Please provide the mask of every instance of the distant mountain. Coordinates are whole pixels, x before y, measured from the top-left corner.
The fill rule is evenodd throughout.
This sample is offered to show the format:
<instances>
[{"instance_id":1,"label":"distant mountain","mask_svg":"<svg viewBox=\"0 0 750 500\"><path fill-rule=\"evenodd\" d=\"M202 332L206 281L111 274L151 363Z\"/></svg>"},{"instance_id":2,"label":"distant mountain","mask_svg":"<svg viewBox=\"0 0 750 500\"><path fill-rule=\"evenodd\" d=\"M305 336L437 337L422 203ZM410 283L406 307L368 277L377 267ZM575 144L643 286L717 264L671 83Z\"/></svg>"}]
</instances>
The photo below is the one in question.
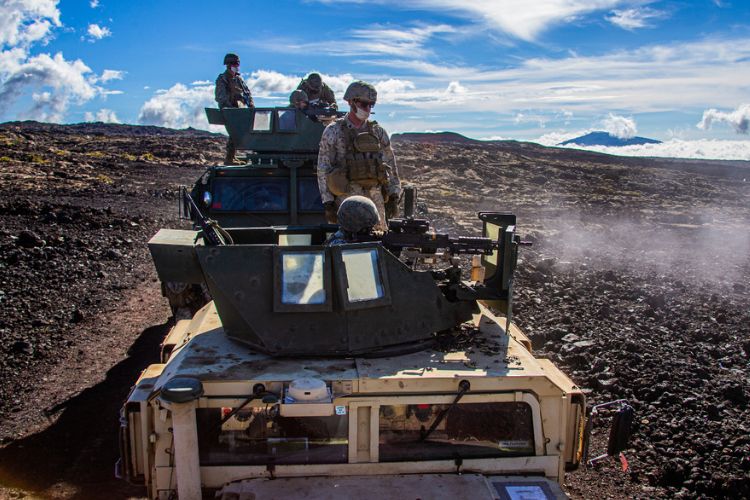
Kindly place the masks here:
<instances>
[{"instance_id":1,"label":"distant mountain","mask_svg":"<svg viewBox=\"0 0 750 500\"><path fill-rule=\"evenodd\" d=\"M574 144L582 146L623 146L649 144L657 144L662 142L662 141L641 137L634 137L626 139L622 139L611 135L607 132L597 131L559 143L559 145L567 145Z\"/></svg>"},{"instance_id":2,"label":"distant mountain","mask_svg":"<svg viewBox=\"0 0 750 500\"><path fill-rule=\"evenodd\" d=\"M466 137L460 134L453 132L408 132L404 133L397 133L392 135L392 139L399 139L413 142L428 143L478 143L480 141Z\"/></svg>"}]
</instances>

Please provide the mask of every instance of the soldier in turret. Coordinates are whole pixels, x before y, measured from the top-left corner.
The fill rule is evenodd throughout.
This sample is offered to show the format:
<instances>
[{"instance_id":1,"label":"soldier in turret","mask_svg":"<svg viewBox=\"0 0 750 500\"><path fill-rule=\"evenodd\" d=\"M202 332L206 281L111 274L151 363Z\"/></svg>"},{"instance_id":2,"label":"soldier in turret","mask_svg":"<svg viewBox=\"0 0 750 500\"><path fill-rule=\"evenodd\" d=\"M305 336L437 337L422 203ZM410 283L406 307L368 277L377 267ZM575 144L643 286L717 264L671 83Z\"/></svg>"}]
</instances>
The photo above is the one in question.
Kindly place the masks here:
<instances>
[{"instance_id":1,"label":"soldier in turret","mask_svg":"<svg viewBox=\"0 0 750 500\"><path fill-rule=\"evenodd\" d=\"M339 226L339 230L331 235L325 243L329 245L337 245L370 240L374 234L374 229L380 222L378 211L373 201L366 197L355 195L347 198L343 201L337 211L337 215Z\"/></svg>"},{"instance_id":2,"label":"soldier in turret","mask_svg":"<svg viewBox=\"0 0 750 500\"><path fill-rule=\"evenodd\" d=\"M302 80L296 89L306 92L311 106L330 107L337 109L337 105L334 93L330 87L322 81L321 75L317 73L310 73L307 77Z\"/></svg>"},{"instance_id":3,"label":"soldier in turret","mask_svg":"<svg viewBox=\"0 0 750 500\"><path fill-rule=\"evenodd\" d=\"M215 99L220 108L255 107L250 90L240 75L239 67L241 62L238 55L231 53L227 53L224 58L224 64L227 69L216 78ZM227 142L225 164L229 165L241 163L235 158L236 150L235 146L230 136Z\"/></svg>"},{"instance_id":4,"label":"soldier in turret","mask_svg":"<svg viewBox=\"0 0 750 500\"><path fill-rule=\"evenodd\" d=\"M350 105L350 110L345 117L338 119L326 128L320 142L317 171L319 188L328 223L337 222L337 208L347 196L362 195L373 201L379 214L379 221L376 230L385 230L385 220L397 216L401 187L396 163L387 132L374 121L367 120L377 99L376 89L370 84L360 81L354 81L346 90L344 98Z\"/></svg>"}]
</instances>

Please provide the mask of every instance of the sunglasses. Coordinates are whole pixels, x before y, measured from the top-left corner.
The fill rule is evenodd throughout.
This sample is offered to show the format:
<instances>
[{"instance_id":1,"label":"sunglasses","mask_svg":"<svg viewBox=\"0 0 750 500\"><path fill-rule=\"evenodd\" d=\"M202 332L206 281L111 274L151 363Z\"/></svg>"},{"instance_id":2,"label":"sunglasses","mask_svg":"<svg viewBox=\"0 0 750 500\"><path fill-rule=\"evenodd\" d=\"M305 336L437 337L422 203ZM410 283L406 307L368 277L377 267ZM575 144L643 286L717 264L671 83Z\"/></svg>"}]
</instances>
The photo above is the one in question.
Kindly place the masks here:
<instances>
[{"instance_id":1,"label":"sunglasses","mask_svg":"<svg viewBox=\"0 0 750 500\"><path fill-rule=\"evenodd\" d=\"M370 108L374 107L376 103L374 102L359 100L358 99L354 102L361 106L366 108Z\"/></svg>"}]
</instances>

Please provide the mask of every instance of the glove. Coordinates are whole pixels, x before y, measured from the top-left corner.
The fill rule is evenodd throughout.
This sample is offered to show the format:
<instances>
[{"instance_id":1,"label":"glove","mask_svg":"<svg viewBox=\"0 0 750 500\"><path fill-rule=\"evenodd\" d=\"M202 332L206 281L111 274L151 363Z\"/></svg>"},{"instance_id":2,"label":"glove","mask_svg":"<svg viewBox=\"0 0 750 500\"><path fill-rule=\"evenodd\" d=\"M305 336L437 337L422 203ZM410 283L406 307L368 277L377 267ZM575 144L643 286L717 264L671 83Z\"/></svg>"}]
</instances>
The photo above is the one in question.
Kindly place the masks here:
<instances>
[{"instance_id":1,"label":"glove","mask_svg":"<svg viewBox=\"0 0 750 500\"><path fill-rule=\"evenodd\" d=\"M399 201L398 196L390 195L384 205L386 218L388 219L392 219L398 216L399 208Z\"/></svg>"},{"instance_id":2,"label":"glove","mask_svg":"<svg viewBox=\"0 0 750 500\"><path fill-rule=\"evenodd\" d=\"M323 204L325 211L325 216L327 223L334 224L338 224L337 214L337 210L334 202L330 201Z\"/></svg>"}]
</instances>

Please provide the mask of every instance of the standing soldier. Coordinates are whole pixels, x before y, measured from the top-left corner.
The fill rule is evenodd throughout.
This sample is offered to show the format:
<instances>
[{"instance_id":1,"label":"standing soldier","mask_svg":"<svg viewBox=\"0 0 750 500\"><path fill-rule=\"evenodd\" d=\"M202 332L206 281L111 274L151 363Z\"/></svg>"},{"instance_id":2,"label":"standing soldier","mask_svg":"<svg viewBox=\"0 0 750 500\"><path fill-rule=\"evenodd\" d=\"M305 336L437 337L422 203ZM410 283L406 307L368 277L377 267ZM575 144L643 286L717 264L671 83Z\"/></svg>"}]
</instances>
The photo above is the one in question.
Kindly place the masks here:
<instances>
[{"instance_id":1,"label":"standing soldier","mask_svg":"<svg viewBox=\"0 0 750 500\"><path fill-rule=\"evenodd\" d=\"M319 188L326 213L326 220L330 223L337 223L337 208L343 200L352 195L362 195L372 200L377 208L379 215L379 220L375 230L386 230L385 220L397 216L401 187L396 163L388 135L385 130L374 121L368 121L370 111L377 101L377 90L370 84L360 81L354 81L346 90L344 98L350 106L350 110L345 117L338 119L324 130L320 144L317 171Z\"/></svg>"},{"instance_id":2,"label":"standing soldier","mask_svg":"<svg viewBox=\"0 0 750 500\"><path fill-rule=\"evenodd\" d=\"M225 72L220 74L216 80L215 95L215 99L220 108L254 107L254 103L249 89L240 75L239 67L240 63L239 55L229 53L224 56L224 63L227 68ZM236 149L230 136L227 143L226 150L225 164L229 165L241 163L235 157Z\"/></svg>"},{"instance_id":3,"label":"standing soldier","mask_svg":"<svg viewBox=\"0 0 750 500\"><path fill-rule=\"evenodd\" d=\"M334 93L330 87L322 81L321 75L317 73L311 73L299 83L297 90L303 90L307 95L311 105L322 107L331 107L337 110L337 105Z\"/></svg>"}]
</instances>

